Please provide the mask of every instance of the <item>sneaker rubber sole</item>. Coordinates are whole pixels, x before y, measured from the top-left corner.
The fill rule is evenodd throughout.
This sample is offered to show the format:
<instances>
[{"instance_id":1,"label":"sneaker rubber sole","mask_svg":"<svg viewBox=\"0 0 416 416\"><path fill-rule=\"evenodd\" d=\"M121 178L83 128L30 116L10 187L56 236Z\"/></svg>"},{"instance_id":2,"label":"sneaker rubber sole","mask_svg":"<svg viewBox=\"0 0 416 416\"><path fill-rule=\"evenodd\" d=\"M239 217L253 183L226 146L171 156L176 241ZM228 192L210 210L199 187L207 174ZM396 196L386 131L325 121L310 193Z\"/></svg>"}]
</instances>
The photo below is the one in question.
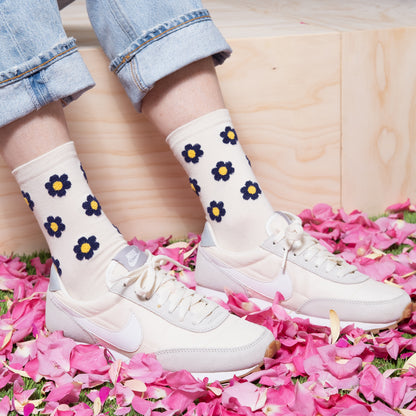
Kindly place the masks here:
<instances>
[{"instance_id":1,"label":"sneaker rubber sole","mask_svg":"<svg viewBox=\"0 0 416 416\"><path fill-rule=\"evenodd\" d=\"M389 329L393 329L397 327L399 323L411 317L414 310L416 310L416 305L412 302L406 306L400 319L396 321L384 323L378 323L360 322L358 326L366 332L378 333L382 330ZM327 319L318 317L303 315L289 309L284 308L288 315L292 318L299 318L309 320L312 325L323 326L330 327L330 321L329 316ZM226 293L201 286L196 286L196 292L211 299L217 298L225 302L229 301ZM257 305L262 310L266 309L272 306L273 303L262 299L249 297L249 301ZM357 322L340 321L341 328L351 325L357 325Z\"/></svg>"}]
</instances>

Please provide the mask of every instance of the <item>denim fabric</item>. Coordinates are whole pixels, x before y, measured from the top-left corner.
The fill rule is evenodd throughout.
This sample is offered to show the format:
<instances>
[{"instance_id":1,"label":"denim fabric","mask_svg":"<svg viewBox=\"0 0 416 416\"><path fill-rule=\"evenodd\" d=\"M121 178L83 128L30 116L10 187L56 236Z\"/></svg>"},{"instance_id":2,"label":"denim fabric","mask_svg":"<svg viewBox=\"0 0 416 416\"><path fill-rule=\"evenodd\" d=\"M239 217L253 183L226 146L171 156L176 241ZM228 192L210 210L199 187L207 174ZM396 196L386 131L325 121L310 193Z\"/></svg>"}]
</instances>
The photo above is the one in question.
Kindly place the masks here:
<instances>
[{"instance_id":1,"label":"denim fabric","mask_svg":"<svg viewBox=\"0 0 416 416\"><path fill-rule=\"evenodd\" d=\"M140 111L142 99L159 79L195 61L212 55L215 63L220 64L230 55L231 50L199 0L87 0L87 8L92 25L103 48L111 62L110 69L117 75L136 109ZM94 85L93 81L79 54L74 40L66 37L59 15L59 8L69 4L72 0L0 0L0 102L8 105L0 105L0 127L52 101L61 100L63 104L68 104Z\"/></svg>"},{"instance_id":2,"label":"denim fabric","mask_svg":"<svg viewBox=\"0 0 416 416\"><path fill-rule=\"evenodd\" d=\"M204 9L199 0L157 0L87 0L87 7L91 22L99 40L105 52L111 61L110 69L117 74L136 109L140 111L141 101L157 80L195 61L209 56L213 56L215 63L220 64L230 55L231 49L212 21L208 11ZM104 8L107 12L103 13Z\"/></svg>"},{"instance_id":3,"label":"denim fabric","mask_svg":"<svg viewBox=\"0 0 416 416\"><path fill-rule=\"evenodd\" d=\"M95 85L77 49L74 39L67 38L62 26L56 0L29 1L25 0L0 0L0 127L13 121L53 101L61 100L65 105L78 97L82 92Z\"/></svg>"}]
</instances>

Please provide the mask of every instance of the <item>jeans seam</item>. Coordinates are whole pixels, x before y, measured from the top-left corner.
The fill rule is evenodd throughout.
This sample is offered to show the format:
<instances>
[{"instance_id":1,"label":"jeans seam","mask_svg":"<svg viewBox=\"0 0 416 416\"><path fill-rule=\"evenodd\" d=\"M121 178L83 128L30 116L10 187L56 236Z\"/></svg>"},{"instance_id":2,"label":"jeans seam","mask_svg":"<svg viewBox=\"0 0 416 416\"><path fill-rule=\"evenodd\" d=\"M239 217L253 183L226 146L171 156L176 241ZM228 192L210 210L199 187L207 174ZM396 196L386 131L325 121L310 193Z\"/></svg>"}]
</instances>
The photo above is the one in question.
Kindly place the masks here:
<instances>
[{"instance_id":1,"label":"jeans seam","mask_svg":"<svg viewBox=\"0 0 416 416\"><path fill-rule=\"evenodd\" d=\"M23 79L23 82L28 85L26 85L26 91L28 91L30 95L31 100L36 110L40 108L40 104L38 99L37 98L35 93L34 92L29 79L25 78L27 79Z\"/></svg>"},{"instance_id":2,"label":"jeans seam","mask_svg":"<svg viewBox=\"0 0 416 416\"><path fill-rule=\"evenodd\" d=\"M22 52L20 48L20 44L19 43L15 37L15 34L13 30L12 31L10 27L8 24L7 20L4 16L4 12L0 11L2 19L3 23L4 21L5 26L7 26L9 35L11 35L11 36L14 41L14 45L18 51L19 52L19 56L21 57L23 56ZM0 84L2 83L1 81Z\"/></svg>"},{"instance_id":3,"label":"jeans seam","mask_svg":"<svg viewBox=\"0 0 416 416\"><path fill-rule=\"evenodd\" d=\"M50 97L51 96L49 91L47 87L47 83L45 81L44 75L41 70L41 72L39 72L39 77L41 80L43 84L43 88L39 88L38 91L42 98L42 100L41 105L45 105L48 101L48 97ZM44 92L48 93L47 94L46 96ZM53 98L52 99L53 101Z\"/></svg>"},{"instance_id":4,"label":"jeans seam","mask_svg":"<svg viewBox=\"0 0 416 416\"><path fill-rule=\"evenodd\" d=\"M123 14L122 10L118 5L116 0L111 1L107 0L107 3L111 12L111 13L121 29L126 35L129 38L130 42L132 39L133 41L136 34L125 15Z\"/></svg>"},{"instance_id":5,"label":"jeans seam","mask_svg":"<svg viewBox=\"0 0 416 416\"><path fill-rule=\"evenodd\" d=\"M57 58L71 51L75 50L77 47L76 45L72 47L55 55L51 58L44 62L34 67L29 69L14 77L6 79L7 80L0 81L0 85L23 77L28 74L41 68L48 64Z\"/></svg>"},{"instance_id":6,"label":"jeans seam","mask_svg":"<svg viewBox=\"0 0 416 416\"><path fill-rule=\"evenodd\" d=\"M139 75L139 71L137 67L137 64L135 60L132 60L131 62L131 66L130 71L133 81L140 91L145 93L150 90L141 82ZM134 69L133 67L134 65Z\"/></svg>"},{"instance_id":7,"label":"jeans seam","mask_svg":"<svg viewBox=\"0 0 416 416\"><path fill-rule=\"evenodd\" d=\"M196 22L197 20L210 18L210 15L205 15L201 16L197 16L184 22L182 22L174 26L169 28L162 32L156 35L142 43L122 58L120 63L112 70L115 74L119 69L119 68L131 59L132 55L134 55L137 51L145 46L150 43L160 38L170 32L177 29L182 26L192 23Z\"/></svg>"}]
</instances>

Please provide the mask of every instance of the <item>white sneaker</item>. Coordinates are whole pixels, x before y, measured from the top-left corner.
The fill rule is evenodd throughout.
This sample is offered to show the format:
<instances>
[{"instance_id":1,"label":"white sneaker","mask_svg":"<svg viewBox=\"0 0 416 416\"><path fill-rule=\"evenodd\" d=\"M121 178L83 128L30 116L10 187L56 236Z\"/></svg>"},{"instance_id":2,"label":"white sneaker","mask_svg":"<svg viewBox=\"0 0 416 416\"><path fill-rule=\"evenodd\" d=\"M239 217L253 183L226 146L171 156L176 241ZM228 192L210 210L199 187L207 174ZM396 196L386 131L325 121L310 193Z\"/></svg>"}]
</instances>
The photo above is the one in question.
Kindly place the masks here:
<instances>
[{"instance_id":1,"label":"white sneaker","mask_svg":"<svg viewBox=\"0 0 416 416\"><path fill-rule=\"evenodd\" d=\"M300 219L293 214L277 212L269 219L266 230L269 237L261 246L246 252L235 252L227 251L217 246L212 229L207 222L202 235L197 257L195 278L198 285L197 292L210 296L216 296L226 300L224 289L228 288L237 293L243 293L261 307L269 306L273 301L278 290L285 297L281 304L291 315L310 319L311 323L319 325L329 325L329 310L335 310L343 326L353 323L364 330L373 330L389 327L410 316L412 309L411 299L406 292L396 287L378 282L359 272L341 258L330 253L315 239L303 231Z\"/></svg>"},{"instance_id":2,"label":"white sneaker","mask_svg":"<svg viewBox=\"0 0 416 416\"><path fill-rule=\"evenodd\" d=\"M171 371L186 369L198 377L208 376L210 381L227 379L253 371L263 360L264 356L273 356L277 348L277 344L271 332L264 327L248 322L228 313L225 309L197 294L180 283L168 272L161 269L162 265L172 260L165 256L154 256L149 252L144 253L134 246L128 246L121 250L109 265L106 276L108 292L96 300L91 293L91 301L79 301L71 297L66 291L55 267L52 267L46 305L46 326L50 331L62 330L66 336L83 343L98 343L106 347L118 357L128 359L138 352L154 353L164 368Z\"/></svg>"}]
</instances>

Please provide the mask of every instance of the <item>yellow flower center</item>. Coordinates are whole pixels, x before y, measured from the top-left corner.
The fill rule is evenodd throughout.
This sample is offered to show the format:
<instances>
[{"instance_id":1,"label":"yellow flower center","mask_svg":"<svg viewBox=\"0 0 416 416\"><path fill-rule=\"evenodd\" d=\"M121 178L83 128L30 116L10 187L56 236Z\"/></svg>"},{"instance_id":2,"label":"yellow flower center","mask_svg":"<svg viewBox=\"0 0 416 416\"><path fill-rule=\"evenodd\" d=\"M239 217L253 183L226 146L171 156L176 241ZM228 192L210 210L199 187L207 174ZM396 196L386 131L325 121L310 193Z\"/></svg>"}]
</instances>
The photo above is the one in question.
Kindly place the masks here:
<instances>
[{"instance_id":1,"label":"yellow flower center","mask_svg":"<svg viewBox=\"0 0 416 416\"><path fill-rule=\"evenodd\" d=\"M93 210L97 210L98 209L98 205L97 201L93 200L90 205Z\"/></svg>"},{"instance_id":2,"label":"yellow flower center","mask_svg":"<svg viewBox=\"0 0 416 416\"><path fill-rule=\"evenodd\" d=\"M29 202L27 198L24 198L24 200L29 207Z\"/></svg>"},{"instance_id":3,"label":"yellow flower center","mask_svg":"<svg viewBox=\"0 0 416 416\"><path fill-rule=\"evenodd\" d=\"M224 166L223 166L219 168L219 174L223 176L227 174L228 173L228 169Z\"/></svg>"},{"instance_id":4,"label":"yellow flower center","mask_svg":"<svg viewBox=\"0 0 416 416\"><path fill-rule=\"evenodd\" d=\"M188 150L188 155L191 159L195 157L196 156L196 152L192 149Z\"/></svg>"},{"instance_id":5,"label":"yellow flower center","mask_svg":"<svg viewBox=\"0 0 416 416\"><path fill-rule=\"evenodd\" d=\"M214 207L212 210L212 212L214 216L218 216L220 215L220 211L218 207Z\"/></svg>"},{"instance_id":6,"label":"yellow flower center","mask_svg":"<svg viewBox=\"0 0 416 416\"><path fill-rule=\"evenodd\" d=\"M256 192L256 187L252 185L250 185L247 190L248 193L251 194L255 194Z\"/></svg>"},{"instance_id":7,"label":"yellow flower center","mask_svg":"<svg viewBox=\"0 0 416 416\"><path fill-rule=\"evenodd\" d=\"M91 248L90 244L86 243L83 243L81 246L81 252L85 254L89 252Z\"/></svg>"},{"instance_id":8,"label":"yellow flower center","mask_svg":"<svg viewBox=\"0 0 416 416\"><path fill-rule=\"evenodd\" d=\"M235 138L235 133L233 131L229 131L227 134L227 136L230 140L234 140Z\"/></svg>"},{"instance_id":9,"label":"yellow flower center","mask_svg":"<svg viewBox=\"0 0 416 416\"><path fill-rule=\"evenodd\" d=\"M192 190L195 192L196 192L196 191L195 187L193 183L190 184Z\"/></svg>"},{"instance_id":10,"label":"yellow flower center","mask_svg":"<svg viewBox=\"0 0 416 416\"><path fill-rule=\"evenodd\" d=\"M56 232L58 229L59 228L56 222L52 222L50 225L50 227L52 230L52 231Z\"/></svg>"},{"instance_id":11,"label":"yellow flower center","mask_svg":"<svg viewBox=\"0 0 416 416\"><path fill-rule=\"evenodd\" d=\"M55 181L53 184L53 189L56 191L58 191L62 189L63 187L63 185L61 181Z\"/></svg>"}]
</instances>

